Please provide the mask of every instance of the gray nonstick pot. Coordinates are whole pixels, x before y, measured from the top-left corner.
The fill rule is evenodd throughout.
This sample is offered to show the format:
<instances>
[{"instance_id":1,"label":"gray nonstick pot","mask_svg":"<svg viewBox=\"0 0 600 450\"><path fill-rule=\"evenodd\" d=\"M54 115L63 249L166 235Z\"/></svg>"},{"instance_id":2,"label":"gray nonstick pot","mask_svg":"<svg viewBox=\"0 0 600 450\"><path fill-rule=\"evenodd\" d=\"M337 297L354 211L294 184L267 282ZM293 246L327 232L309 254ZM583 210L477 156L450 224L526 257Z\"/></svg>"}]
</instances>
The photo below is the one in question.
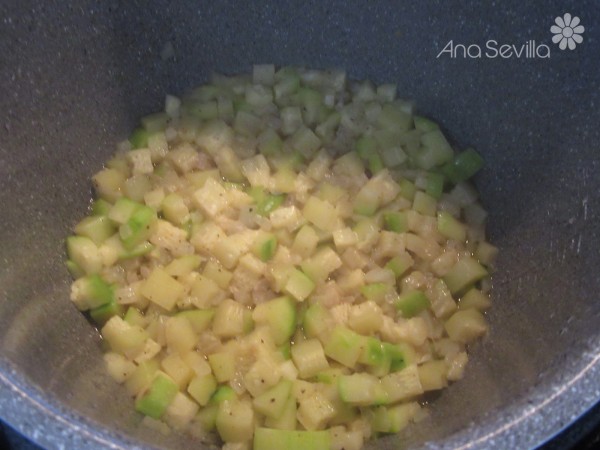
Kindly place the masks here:
<instances>
[{"instance_id":1,"label":"gray nonstick pot","mask_svg":"<svg viewBox=\"0 0 600 450\"><path fill-rule=\"evenodd\" d=\"M494 306L488 314L492 333L473 348L466 377L430 401L431 417L400 436L391 436L370 443L368 448L487 449L532 449L556 434L600 400L600 90L599 43L600 7L596 1L501 2L469 5L456 1L388 2L269 1L265 2L205 1L4 1L0 5L0 324L0 418L46 448L203 448L198 442L173 434L167 437L142 426L125 392L104 373L99 335L68 300L70 278L64 266L64 238L84 212L91 197L90 177L114 151L114 143L126 137L139 117L161 108L165 93L178 94L209 79L211 72L249 72L253 63L345 68L351 78L398 83L399 96L415 100L420 113L441 122L459 147L473 146L485 157L486 167L475 179L489 213L489 236L501 251L493 281ZM585 29L582 42L562 51L559 37L552 40L556 16L578 16Z\"/></svg>"}]
</instances>

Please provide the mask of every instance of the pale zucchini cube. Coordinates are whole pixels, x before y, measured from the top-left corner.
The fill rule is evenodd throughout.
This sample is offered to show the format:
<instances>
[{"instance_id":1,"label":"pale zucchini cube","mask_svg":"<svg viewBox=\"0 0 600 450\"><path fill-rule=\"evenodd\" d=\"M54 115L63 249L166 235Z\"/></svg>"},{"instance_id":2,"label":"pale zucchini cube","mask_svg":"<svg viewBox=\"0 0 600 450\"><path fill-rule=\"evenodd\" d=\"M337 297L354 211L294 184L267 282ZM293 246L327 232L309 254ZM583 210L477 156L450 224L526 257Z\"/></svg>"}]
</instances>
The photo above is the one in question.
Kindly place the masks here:
<instances>
[{"instance_id":1,"label":"pale zucchini cube","mask_svg":"<svg viewBox=\"0 0 600 450\"><path fill-rule=\"evenodd\" d=\"M305 219L295 205L285 207L281 207L270 213L269 218L271 225L275 228L285 228L293 232L305 223Z\"/></svg>"},{"instance_id":2,"label":"pale zucchini cube","mask_svg":"<svg viewBox=\"0 0 600 450\"><path fill-rule=\"evenodd\" d=\"M476 288L473 288L468 291L459 299L458 306L459 310L474 309L483 311L491 307L491 302L489 297Z\"/></svg>"},{"instance_id":3,"label":"pale zucchini cube","mask_svg":"<svg viewBox=\"0 0 600 450\"><path fill-rule=\"evenodd\" d=\"M321 139L309 128L302 126L291 136L288 142L293 149L298 150L305 158L309 158L321 147Z\"/></svg>"},{"instance_id":4,"label":"pale zucchini cube","mask_svg":"<svg viewBox=\"0 0 600 450\"><path fill-rule=\"evenodd\" d=\"M352 306L349 313L348 324L352 329L360 334L367 335L378 331L383 324L383 314L381 308L373 301L369 301L371 300Z\"/></svg>"},{"instance_id":5,"label":"pale zucchini cube","mask_svg":"<svg viewBox=\"0 0 600 450\"><path fill-rule=\"evenodd\" d=\"M165 218L176 225L180 225L189 220L189 210L182 197L176 193L171 193L163 198L161 204L161 208Z\"/></svg>"},{"instance_id":6,"label":"pale zucchini cube","mask_svg":"<svg viewBox=\"0 0 600 450\"><path fill-rule=\"evenodd\" d=\"M311 178L316 181L321 181L324 177L329 169L332 163L332 159L328 152L323 149L316 154L311 161L308 166L306 170L306 174Z\"/></svg>"},{"instance_id":7,"label":"pale zucchini cube","mask_svg":"<svg viewBox=\"0 0 600 450\"><path fill-rule=\"evenodd\" d=\"M250 253L247 253L240 258L238 264L238 269L242 268L257 276L261 276L264 275L266 268L266 264L262 261Z\"/></svg>"},{"instance_id":8,"label":"pale zucchini cube","mask_svg":"<svg viewBox=\"0 0 600 450\"><path fill-rule=\"evenodd\" d=\"M194 377L190 382L187 389L188 394L202 406L206 406L208 403L212 395L217 390L217 382L213 375L209 373L209 374Z\"/></svg>"},{"instance_id":9,"label":"pale zucchini cube","mask_svg":"<svg viewBox=\"0 0 600 450\"><path fill-rule=\"evenodd\" d=\"M291 249L300 256L304 258L311 256L316 249L317 245L319 241L319 237L313 228L309 225L304 225L297 233L294 239Z\"/></svg>"},{"instance_id":10,"label":"pale zucchini cube","mask_svg":"<svg viewBox=\"0 0 600 450\"><path fill-rule=\"evenodd\" d=\"M194 192L193 199L197 207L198 207L204 212L211 217L214 217L224 210L228 205L228 199L227 192L223 186L217 181L212 178L208 178L203 187Z\"/></svg>"},{"instance_id":11,"label":"pale zucchini cube","mask_svg":"<svg viewBox=\"0 0 600 450\"><path fill-rule=\"evenodd\" d=\"M300 377L307 379L313 377L318 373L329 368L329 364L326 358L321 342L315 338L293 344L291 350L292 359L298 370Z\"/></svg>"},{"instance_id":12,"label":"pale zucchini cube","mask_svg":"<svg viewBox=\"0 0 600 450\"><path fill-rule=\"evenodd\" d=\"M101 333L111 349L116 352L124 355L128 357L136 355L143 347L148 336L147 332L142 328L138 326L133 326L124 321L120 316L112 316L101 329Z\"/></svg>"},{"instance_id":13,"label":"pale zucchini cube","mask_svg":"<svg viewBox=\"0 0 600 450\"><path fill-rule=\"evenodd\" d=\"M398 401L405 400L414 397L423 393L424 391L420 381L418 369L416 365L411 365L401 370L387 375L381 378L381 385L383 389L387 394L389 403L394 403Z\"/></svg>"},{"instance_id":14,"label":"pale zucchini cube","mask_svg":"<svg viewBox=\"0 0 600 450\"><path fill-rule=\"evenodd\" d=\"M360 431L351 431L342 426L331 427L329 431L331 436L331 445L330 450L359 450L363 447L364 437Z\"/></svg>"},{"instance_id":15,"label":"pale zucchini cube","mask_svg":"<svg viewBox=\"0 0 600 450\"><path fill-rule=\"evenodd\" d=\"M345 293L352 293L360 290L360 289L365 283L365 276L364 272L360 269L355 269L348 272L344 273L337 277L336 282L341 291Z\"/></svg>"},{"instance_id":16,"label":"pale zucchini cube","mask_svg":"<svg viewBox=\"0 0 600 450\"><path fill-rule=\"evenodd\" d=\"M256 397L264 392L271 387L278 383L281 378L280 369L272 356L267 356L268 354L255 362L244 376L244 385L253 397Z\"/></svg>"},{"instance_id":17,"label":"pale zucchini cube","mask_svg":"<svg viewBox=\"0 0 600 450\"><path fill-rule=\"evenodd\" d=\"M270 418L276 419L283 413L288 400L291 394L293 383L289 380L283 379L278 384L254 398L253 405L256 411Z\"/></svg>"},{"instance_id":18,"label":"pale zucchini cube","mask_svg":"<svg viewBox=\"0 0 600 450\"><path fill-rule=\"evenodd\" d=\"M241 171L248 180L251 186L259 186L267 188L270 184L270 168L266 159L261 153L250 158L245 159L241 161Z\"/></svg>"},{"instance_id":19,"label":"pale zucchini cube","mask_svg":"<svg viewBox=\"0 0 600 450\"><path fill-rule=\"evenodd\" d=\"M246 325L246 315L250 313L242 304L230 299L226 299L220 303L214 315L212 327L214 334L222 338L230 338L243 335Z\"/></svg>"},{"instance_id":20,"label":"pale zucchini cube","mask_svg":"<svg viewBox=\"0 0 600 450\"><path fill-rule=\"evenodd\" d=\"M300 405L297 412L297 419L304 428L309 431L319 430L325 428L327 422L335 416L336 412L334 405L322 394L316 390L310 397L307 397L300 401Z\"/></svg>"},{"instance_id":21,"label":"pale zucchini cube","mask_svg":"<svg viewBox=\"0 0 600 450\"><path fill-rule=\"evenodd\" d=\"M355 373L351 375L343 375L339 377L338 384L338 390L341 400L349 404L359 406L366 406L375 404L385 402L387 394L383 391L378 378L368 373Z\"/></svg>"},{"instance_id":22,"label":"pale zucchini cube","mask_svg":"<svg viewBox=\"0 0 600 450\"><path fill-rule=\"evenodd\" d=\"M448 368L446 364L443 360L435 360L426 362L418 367L419 378L422 387L424 391L429 391L442 389L448 385L447 378Z\"/></svg>"},{"instance_id":23,"label":"pale zucchini cube","mask_svg":"<svg viewBox=\"0 0 600 450\"><path fill-rule=\"evenodd\" d=\"M194 372L196 376L201 377L207 375L211 373L211 368L206 359L203 355L198 352L194 350L181 355L184 361Z\"/></svg>"},{"instance_id":24,"label":"pale zucchini cube","mask_svg":"<svg viewBox=\"0 0 600 450\"><path fill-rule=\"evenodd\" d=\"M313 292L315 285L311 279L301 271L297 269L292 269L290 273L284 288L284 291L299 301L303 301Z\"/></svg>"},{"instance_id":25,"label":"pale zucchini cube","mask_svg":"<svg viewBox=\"0 0 600 450\"><path fill-rule=\"evenodd\" d=\"M199 253L210 254L214 245L226 236L225 231L212 221L208 221L200 224L194 229L190 242Z\"/></svg>"},{"instance_id":26,"label":"pale zucchini cube","mask_svg":"<svg viewBox=\"0 0 600 450\"><path fill-rule=\"evenodd\" d=\"M225 268L232 269L236 266L239 258L245 250L240 245L240 240L234 235L223 238L216 242L212 249L213 254Z\"/></svg>"},{"instance_id":27,"label":"pale zucchini cube","mask_svg":"<svg viewBox=\"0 0 600 450\"><path fill-rule=\"evenodd\" d=\"M105 362L105 365L110 376L119 383L124 383L132 374L136 369L136 365L119 353L109 352L104 354L103 358Z\"/></svg>"},{"instance_id":28,"label":"pale zucchini cube","mask_svg":"<svg viewBox=\"0 0 600 450\"><path fill-rule=\"evenodd\" d=\"M193 349L196 345L198 340L197 336L188 320L183 317L174 316L167 319L165 326L165 337L168 348L172 351L182 354L186 353Z\"/></svg>"},{"instance_id":29,"label":"pale zucchini cube","mask_svg":"<svg viewBox=\"0 0 600 450\"><path fill-rule=\"evenodd\" d=\"M167 310L171 310L184 292L185 288L182 284L166 273L164 269L157 267L152 272L148 278L143 282L140 291L142 295L152 302L162 307Z\"/></svg>"},{"instance_id":30,"label":"pale zucchini cube","mask_svg":"<svg viewBox=\"0 0 600 450\"><path fill-rule=\"evenodd\" d=\"M468 343L485 334L488 330L488 326L483 315L478 311L474 309L467 309L463 310L459 310L446 321L445 328L450 338L457 342L464 343Z\"/></svg>"},{"instance_id":31,"label":"pale zucchini cube","mask_svg":"<svg viewBox=\"0 0 600 450\"><path fill-rule=\"evenodd\" d=\"M206 277L212 280L222 289L227 289L232 278L232 273L226 269L216 260L211 258L204 267L203 274Z\"/></svg>"},{"instance_id":32,"label":"pale zucchini cube","mask_svg":"<svg viewBox=\"0 0 600 450\"><path fill-rule=\"evenodd\" d=\"M219 297L222 293L224 296L224 292L215 281L203 275L199 275L192 285L191 291L192 301L195 306L201 309L212 306L214 299Z\"/></svg>"},{"instance_id":33,"label":"pale zucchini cube","mask_svg":"<svg viewBox=\"0 0 600 450\"><path fill-rule=\"evenodd\" d=\"M196 168L199 161L198 152L190 143L184 143L167 153L167 157L173 164L177 168L180 173L186 173L191 171Z\"/></svg>"},{"instance_id":34,"label":"pale zucchini cube","mask_svg":"<svg viewBox=\"0 0 600 450\"><path fill-rule=\"evenodd\" d=\"M116 169L106 168L95 174L92 179L96 192L100 197L109 201L109 202L113 202L117 199L122 196L122 188L127 177L124 173Z\"/></svg>"},{"instance_id":35,"label":"pale zucchini cube","mask_svg":"<svg viewBox=\"0 0 600 450\"><path fill-rule=\"evenodd\" d=\"M341 229L336 230L332 232L334 242L337 249L341 250L347 247L352 246L358 243L358 237L357 233L350 228L346 227Z\"/></svg>"},{"instance_id":36,"label":"pale zucchini cube","mask_svg":"<svg viewBox=\"0 0 600 450\"><path fill-rule=\"evenodd\" d=\"M226 382L234 378L236 369L235 356L232 352L223 351L221 352L214 353L208 356L208 360L216 379L220 383Z\"/></svg>"},{"instance_id":37,"label":"pale zucchini cube","mask_svg":"<svg viewBox=\"0 0 600 450\"><path fill-rule=\"evenodd\" d=\"M152 134L148 137L148 148L151 154L151 158L153 163L159 162L167 155L168 151L168 144L165 133L161 132L156 133Z\"/></svg>"},{"instance_id":38,"label":"pale zucchini cube","mask_svg":"<svg viewBox=\"0 0 600 450\"><path fill-rule=\"evenodd\" d=\"M176 430L182 430L190 423L197 413L199 409L198 403L196 403L183 393L178 392L166 409L164 419L167 424Z\"/></svg>"},{"instance_id":39,"label":"pale zucchini cube","mask_svg":"<svg viewBox=\"0 0 600 450\"><path fill-rule=\"evenodd\" d=\"M185 362L179 354L174 353L165 357L161 362L161 367L173 380L178 386L180 390L186 387L194 375L194 373L191 369Z\"/></svg>"},{"instance_id":40,"label":"pale zucchini cube","mask_svg":"<svg viewBox=\"0 0 600 450\"><path fill-rule=\"evenodd\" d=\"M305 204L302 212L306 220L307 220L322 230L327 231L334 231L337 229L342 228L342 222L338 216L336 209L333 205L326 201L322 200L314 196L308 198Z\"/></svg>"},{"instance_id":41,"label":"pale zucchini cube","mask_svg":"<svg viewBox=\"0 0 600 450\"><path fill-rule=\"evenodd\" d=\"M127 156L132 165L132 174L151 174L154 170L150 150L146 148L142 149L130 150L127 154Z\"/></svg>"},{"instance_id":42,"label":"pale zucchini cube","mask_svg":"<svg viewBox=\"0 0 600 450\"><path fill-rule=\"evenodd\" d=\"M145 342L144 346L138 355L134 359L135 362L139 364L140 363L151 359L155 357L162 349L161 345L156 342L152 339L148 338Z\"/></svg>"},{"instance_id":43,"label":"pale zucchini cube","mask_svg":"<svg viewBox=\"0 0 600 450\"><path fill-rule=\"evenodd\" d=\"M286 430L296 430L297 426L297 403L294 395L290 395L287 400L282 412L279 416L275 418L267 417L265 421L265 426L269 427L269 429Z\"/></svg>"},{"instance_id":44,"label":"pale zucchini cube","mask_svg":"<svg viewBox=\"0 0 600 450\"><path fill-rule=\"evenodd\" d=\"M225 400L219 406L216 418L216 428L224 442L242 442L249 441L253 438L255 424L254 411L250 402L245 400Z\"/></svg>"}]
</instances>

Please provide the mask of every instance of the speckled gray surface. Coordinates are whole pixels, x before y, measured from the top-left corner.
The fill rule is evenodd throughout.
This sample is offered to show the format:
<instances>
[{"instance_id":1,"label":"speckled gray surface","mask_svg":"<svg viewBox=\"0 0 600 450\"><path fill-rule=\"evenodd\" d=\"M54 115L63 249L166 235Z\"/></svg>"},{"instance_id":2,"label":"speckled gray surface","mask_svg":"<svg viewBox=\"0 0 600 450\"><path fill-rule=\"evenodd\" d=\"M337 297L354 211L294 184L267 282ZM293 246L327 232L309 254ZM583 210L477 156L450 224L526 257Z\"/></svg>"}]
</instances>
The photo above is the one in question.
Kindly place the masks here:
<instances>
[{"instance_id":1,"label":"speckled gray surface","mask_svg":"<svg viewBox=\"0 0 600 450\"><path fill-rule=\"evenodd\" d=\"M3 207L0 270L0 416L46 448L189 447L186 439L153 434L138 427L140 418L130 412L130 401L103 373L97 335L68 301L68 277L62 266L62 241L90 198L89 177L113 151L113 143L127 135L139 116L160 108L165 93L179 93L207 79L212 70L228 73L248 71L254 62L346 68L352 78L398 83L400 95L416 100L420 112L441 121L459 146L476 146L488 163L477 182L490 213L490 235L502 251L495 280L495 304L490 316L492 335L475 348L468 376L435 399L430 419L399 438L388 438L371 444L370 448L395 448L400 441L414 448L442 449L533 448L561 429L600 399L600 293L599 256L600 181L599 44L600 4L592 0L575 2L487 2L485 6L465 6L463 2L230 2L105 1L37 2L8 0L0 4L0 203ZM550 47L550 58L472 59L435 57L451 38L456 43L485 45L488 39L520 46L531 39ZM579 16L586 29L583 43L575 50L562 52L550 42L553 18L566 12ZM175 58L163 61L159 52L168 41L174 46Z\"/></svg>"}]
</instances>

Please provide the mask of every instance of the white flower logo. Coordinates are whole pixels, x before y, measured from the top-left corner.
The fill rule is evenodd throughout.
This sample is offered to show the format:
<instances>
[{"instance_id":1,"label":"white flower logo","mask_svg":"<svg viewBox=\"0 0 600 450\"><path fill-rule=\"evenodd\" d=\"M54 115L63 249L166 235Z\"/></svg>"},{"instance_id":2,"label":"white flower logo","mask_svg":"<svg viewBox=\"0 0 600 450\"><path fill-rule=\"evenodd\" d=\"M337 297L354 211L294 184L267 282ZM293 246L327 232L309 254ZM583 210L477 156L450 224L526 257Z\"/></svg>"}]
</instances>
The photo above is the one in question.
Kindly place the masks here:
<instances>
[{"instance_id":1,"label":"white flower logo","mask_svg":"<svg viewBox=\"0 0 600 450\"><path fill-rule=\"evenodd\" d=\"M572 17L570 13L565 13L563 17L556 17L555 21L556 25L553 25L550 30L554 35L552 40L555 44L559 44L559 49L564 50L568 47L570 50L574 50L577 44L581 44L583 41L581 34L586 30L580 23L580 19L576 16Z\"/></svg>"}]
</instances>

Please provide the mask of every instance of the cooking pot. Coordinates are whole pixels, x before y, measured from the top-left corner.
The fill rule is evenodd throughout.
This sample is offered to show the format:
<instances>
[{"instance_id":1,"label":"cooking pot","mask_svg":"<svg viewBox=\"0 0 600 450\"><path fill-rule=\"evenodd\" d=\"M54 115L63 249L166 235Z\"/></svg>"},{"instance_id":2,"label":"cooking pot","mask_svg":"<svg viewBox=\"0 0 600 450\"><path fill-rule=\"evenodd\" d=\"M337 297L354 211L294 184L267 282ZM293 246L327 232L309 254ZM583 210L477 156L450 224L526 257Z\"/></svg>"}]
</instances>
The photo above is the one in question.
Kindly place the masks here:
<instances>
[{"instance_id":1,"label":"cooking pot","mask_svg":"<svg viewBox=\"0 0 600 450\"><path fill-rule=\"evenodd\" d=\"M430 400L430 417L405 433L369 443L368 448L397 449L399 444L431 449L536 448L600 400L600 227L600 101L598 29L600 10L596 1L501 2L471 5L456 1L394 2L326 1L209 2L179 1L8 1L0 4L0 196L2 231L0 238L0 417L43 447L51 448L202 447L183 435L166 436L142 426L124 389L108 378L103 365L99 335L69 301L70 278L64 266L64 238L85 211L91 196L90 177L114 151L114 143L126 137L140 116L161 109L165 93L178 94L209 79L211 72L249 72L253 63L345 68L350 78L397 83L400 97L416 100L418 112L441 122L459 147L473 146L485 157L486 167L475 179L489 213L489 237L501 250L495 273L489 337L471 347L472 355L465 378ZM578 16L585 29L582 42L562 50L559 41L568 37L564 21L553 42L555 17Z\"/></svg>"}]
</instances>

